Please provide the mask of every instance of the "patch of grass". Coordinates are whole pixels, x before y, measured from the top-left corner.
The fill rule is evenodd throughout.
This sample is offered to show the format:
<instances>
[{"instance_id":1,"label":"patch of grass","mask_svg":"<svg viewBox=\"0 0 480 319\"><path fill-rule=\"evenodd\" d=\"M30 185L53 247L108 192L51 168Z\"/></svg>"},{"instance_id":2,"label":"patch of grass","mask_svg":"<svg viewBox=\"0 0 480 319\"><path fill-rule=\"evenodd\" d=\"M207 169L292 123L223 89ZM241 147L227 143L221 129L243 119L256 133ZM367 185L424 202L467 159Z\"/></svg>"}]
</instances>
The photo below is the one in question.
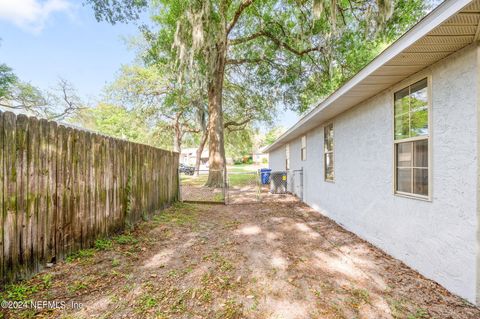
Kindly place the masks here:
<instances>
[{"instance_id":1,"label":"patch of grass","mask_svg":"<svg viewBox=\"0 0 480 319\"><path fill-rule=\"evenodd\" d=\"M146 311L151 309L156 306L157 306L158 302L156 298L153 296L149 294L146 294L141 297L139 306L141 311L145 312Z\"/></svg>"},{"instance_id":2,"label":"patch of grass","mask_svg":"<svg viewBox=\"0 0 480 319\"><path fill-rule=\"evenodd\" d=\"M208 303L212 301L213 295L212 291L210 289L203 287L197 291L198 299L203 302L206 303Z\"/></svg>"},{"instance_id":3,"label":"patch of grass","mask_svg":"<svg viewBox=\"0 0 480 319\"><path fill-rule=\"evenodd\" d=\"M370 296L368 291L364 289L355 289L355 288L348 291L351 297L347 298L347 302L351 307L356 309L360 307L361 305L370 303Z\"/></svg>"},{"instance_id":4,"label":"patch of grass","mask_svg":"<svg viewBox=\"0 0 480 319\"><path fill-rule=\"evenodd\" d=\"M46 274L41 277L41 278L44 290L45 289L50 288L52 284L53 275L51 274Z\"/></svg>"},{"instance_id":5,"label":"patch of grass","mask_svg":"<svg viewBox=\"0 0 480 319\"><path fill-rule=\"evenodd\" d=\"M98 250L102 251L111 250L113 246L113 243L111 239L97 239L95 242L95 248Z\"/></svg>"},{"instance_id":6,"label":"patch of grass","mask_svg":"<svg viewBox=\"0 0 480 319\"><path fill-rule=\"evenodd\" d=\"M216 318L227 319L233 319L242 318L243 316L243 305L238 303L234 300L232 299L228 299L225 303L225 304L221 311L217 314Z\"/></svg>"},{"instance_id":7,"label":"patch of grass","mask_svg":"<svg viewBox=\"0 0 480 319\"><path fill-rule=\"evenodd\" d=\"M116 237L114 238L115 242L121 245L133 245L138 243L138 240L135 238L130 234L123 234Z\"/></svg>"},{"instance_id":8,"label":"patch of grass","mask_svg":"<svg viewBox=\"0 0 480 319\"><path fill-rule=\"evenodd\" d=\"M408 309L407 305L410 303L408 300L402 299L389 299L388 302L391 312L393 318L398 319L402 318L403 319L407 317Z\"/></svg>"},{"instance_id":9,"label":"patch of grass","mask_svg":"<svg viewBox=\"0 0 480 319\"><path fill-rule=\"evenodd\" d=\"M218 202L222 202L224 201L224 197L223 193L215 193L213 197L213 201Z\"/></svg>"},{"instance_id":10,"label":"patch of grass","mask_svg":"<svg viewBox=\"0 0 480 319\"><path fill-rule=\"evenodd\" d=\"M235 269L233 263L228 260L223 256L219 253L215 251L215 252L212 253L201 258L205 261L210 261L214 262L219 270L223 272L228 272Z\"/></svg>"},{"instance_id":11,"label":"patch of grass","mask_svg":"<svg viewBox=\"0 0 480 319\"><path fill-rule=\"evenodd\" d=\"M81 250L78 250L80 251L70 254L72 255L67 256L65 260L69 263L70 262L77 261L85 259L89 259L93 257L95 254L95 250L93 249L85 249Z\"/></svg>"},{"instance_id":12,"label":"patch of grass","mask_svg":"<svg viewBox=\"0 0 480 319\"><path fill-rule=\"evenodd\" d=\"M191 296L191 290L187 289L178 295L174 300L170 307L170 311L174 313L184 313L187 307L187 296Z\"/></svg>"},{"instance_id":13,"label":"patch of grass","mask_svg":"<svg viewBox=\"0 0 480 319\"><path fill-rule=\"evenodd\" d=\"M26 301L30 299L31 295L39 291L39 286L37 285L29 285L25 283L21 283L17 284L7 285L3 295L6 300L13 301Z\"/></svg>"},{"instance_id":14,"label":"patch of grass","mask_svg":"<svg viewBox=\"0 0 480 319\"><path fill-rule=\"evenodd\" d=\"M240 223L238 220L233 220L226 222L223 226L224 229L233 229L237 228Z\"/></svg>"},{"instance_id":15,"label":"patch of grass","mask_svg":"<svg viewBox=\"0 0 480 319\"><path fill-rule=\"evenodd\" d=\"M118 267L120 264L120 260L116 259L113 259L111 263L112 267Z\"/></svg>"},{"instance_id":16,"label":"patch of grass","mask_svg":"<svg viewBox=\"0 0 480 319\"><path fill-rule=\"evenodd\" d=\"M75 281L67 287L67 289L70 293L74 293L87 288L87 284L81 281Z\"/></svg>"},{"instance_id":17,"label":"patch of grass","mask_svg":"<svg viewBox=\"0 0 480 319\"><path fill-rule=\"evenodd\" d=\"M155 216L154 216L153 220L158 224L167 224L181 226L196 225L197 221L197 217L196 213L198 208L196 205L185 203L175 203L174 205L166 210Z\"/></svg>"},{"instance_id":18,"label":"patch of grass","mask_svg":"<svg viewBox=\"0 0 480 319\"><path fill-rule=\"evenodd\" d=\"M428 310L426 310L422 308L417 308L419 309L416 309L415 313L412 313L407 316L407 319L430 319L431 317L427 311Z\"/></svg>"},{"instance_id":19,"label":"patch of grass","mask_svg":"<svg viewBox=\"0 0 480 319\"><path fill-rule=\"evenodd\" d=\"M322 298L322 293L321 289L311 289L312 293L318 298Z\"/></svg>"},{"instance_id":20,"label":"patch of grass","mask_svg":"<svg viewBox=\"0 0 480 319\"><path fill-rule=\"evenodd\" d=\"M255 186L258 182L260 177L256 174L255 174L248 172L244 172L246 173L233 174L229 174L228 177L229 181L229 185L235 187L235 186L239 187L246 186Z\"/></svg>"}]
</instances>

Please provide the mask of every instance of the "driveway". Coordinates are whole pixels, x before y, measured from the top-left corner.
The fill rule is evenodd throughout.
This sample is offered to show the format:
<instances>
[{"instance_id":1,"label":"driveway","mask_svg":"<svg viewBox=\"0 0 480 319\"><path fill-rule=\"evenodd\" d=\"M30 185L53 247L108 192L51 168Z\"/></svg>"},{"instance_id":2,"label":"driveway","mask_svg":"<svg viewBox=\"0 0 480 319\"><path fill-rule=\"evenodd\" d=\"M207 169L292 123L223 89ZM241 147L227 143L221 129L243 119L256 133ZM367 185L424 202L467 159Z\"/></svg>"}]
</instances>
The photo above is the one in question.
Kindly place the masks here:
<instances>
[{"instance_id":1,"label":"driveway","mask_svg":"<svg viewBox=\"0 0 480 319\"><path fill-rule=\"evenodd\" d=\"M154 216L128 232L109 239L97 241L96 248L82 251L22 284L10 286L2 293L6 299L66 301L66 309L47 310L31 309L4 312L4 317L85 318L404 318L412 319L431 318L480 318L480 310L409 268L288 195L270 195L263 203L232 205L204 205L178 204Z\"/></svg>"}]
</instances>

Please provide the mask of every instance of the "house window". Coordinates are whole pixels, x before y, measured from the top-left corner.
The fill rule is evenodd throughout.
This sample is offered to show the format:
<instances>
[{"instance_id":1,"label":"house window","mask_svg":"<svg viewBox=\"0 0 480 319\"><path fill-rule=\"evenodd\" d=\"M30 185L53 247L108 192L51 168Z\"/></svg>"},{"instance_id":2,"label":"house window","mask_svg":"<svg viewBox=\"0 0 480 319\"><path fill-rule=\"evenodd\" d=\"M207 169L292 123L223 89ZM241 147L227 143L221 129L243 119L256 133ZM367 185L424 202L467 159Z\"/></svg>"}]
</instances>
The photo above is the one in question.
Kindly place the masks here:
<instances>
[{"instance_id":1,"label":"house window","mask_svg":"<svg viewBox=\"0 0 480 319\"><path fill-rule=\"evenodd\" d=\"M333 122L324 127L324 168L325 180L330 181L334 181L334 141Z\"/></svg>"},{"instance_id":2,"label":"house window","mask_svg":"<svg viewBox=\"0 0 480 319\"><path fill-rule=\"evenodd\" d=\"M429 197L429 111L428 82L426 78L395 93L394 98L394 129L395 163L395 192L399 194L404 194L425 197Z\"/></svg>"},{"instance_id":3,"label":"house window","mask_svg":"<svg viewBox=\"0 0 480 319\"><path fill-rule=\"evenodd\" d=\"M301 142L302 143L301 150L301 160L304 161L306 160L307 151L306 144L306 135L304 135L303 137L302 135Z\"/></svg>"},{"instance_id":4,"label":"house window","mask_svg":"<svg viewBox=\"0 0 480 319\"><path fill-rule=\"evenodd\" d=\"M286 159L285 166L286 170L289 170L290 168L290 151L289 144L287 144L286 147L285 151L286 153Z\"/></svg>"}]
</instances>

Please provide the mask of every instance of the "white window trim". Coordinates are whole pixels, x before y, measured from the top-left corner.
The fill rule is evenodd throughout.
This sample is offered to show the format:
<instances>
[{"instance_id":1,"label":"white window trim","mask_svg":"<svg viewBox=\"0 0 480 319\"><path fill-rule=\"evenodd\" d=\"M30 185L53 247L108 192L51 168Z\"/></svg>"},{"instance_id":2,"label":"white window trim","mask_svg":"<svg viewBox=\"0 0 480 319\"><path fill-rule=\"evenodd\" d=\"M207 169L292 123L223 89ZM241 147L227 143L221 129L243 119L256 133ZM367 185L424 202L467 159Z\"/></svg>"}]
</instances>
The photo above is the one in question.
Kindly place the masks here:
<instances>
[{"instance_id":1,"label":"white window trim","mask_svg":"<svg viewBox=\"0 0 480 319\"><path fill-rule=\"evenodd\" d=\"M290 168L290 145L288 142L285 147L285 169L288 171Z\"/></svg>"},{"instance_id":2,"label":"white window trim","mask_svg":"<svg viewBox=\"0 0 480 319\"><path fill-rule=\"evenodd\" d=\"M392 189L394 197L395 196L432 202L433 179L432 176L433 175L432 160L432 138L433 134L432 119L432 78L431 74L420 74L411 78L396 85L391 92L391 96L392 134L391 132L392 140L392 152L393 156L392 160L393 174L393 180ZM420 136L403 139L399 140L395 140L395 93L425 78L427 79L428 123L429 133L427 138ZM428 196L402 192L396 190L397 179L396 166L396 144L406 142L410 142L418 140L422 140L426 139L428 144Z\"/></svg>"},{"instance_id":3,"label":"white window trim","mask_svg":"<svg viewBox=\"0 0 480 319\"><path fill-rule=\"evenodd\" d=\"M306 134L301 137L301 149L300 147L301 155L301 161L306 161L307 157L307 136ZM303 145L303 140L305 140L305 145ZM305 149L305 158L303 155Z\"/></svg>"},{"instance_id":4,"label":"white window trim","mask_svg":"<svg viewBox=\"0 0 480 319\"><path fill-rule=\"evenodd\" d=\"M323 125L323 173L324 181L327 182L331 183L335 183L335 175L336 177L335 170L335 157L336 159L335 152L335 134L334 132L333 141L333 150L327 153L331 153L333 155L334 171L334 175L333 179L328 179L326 173L326 160L325 143L325 128L330 125L332 125L332 128L335 133L335 125L333 121L331 121Z\"/></svg>"}]
</instances>

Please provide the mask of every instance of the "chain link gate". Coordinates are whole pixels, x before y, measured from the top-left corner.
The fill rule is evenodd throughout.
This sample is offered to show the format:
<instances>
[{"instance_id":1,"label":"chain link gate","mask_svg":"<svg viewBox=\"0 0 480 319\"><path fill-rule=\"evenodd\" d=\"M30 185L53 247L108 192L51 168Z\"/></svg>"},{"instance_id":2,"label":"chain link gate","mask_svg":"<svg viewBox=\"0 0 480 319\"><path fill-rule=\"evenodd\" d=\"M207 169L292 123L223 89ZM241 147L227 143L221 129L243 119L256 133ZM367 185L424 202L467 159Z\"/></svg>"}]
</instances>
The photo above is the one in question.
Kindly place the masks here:
<instances>
[{"instance_id":1,"label":"chain link gate","mask_svg":"<svg viewBox=\"0 0 480 319\"><path fill-rule=\"evenodd\" d=\"M226 171L194 170L193 168L189 170L179 170L180 190L180 200L184 202L188 202L214 204L244 204L261 202L262 198L262 193L271 193L275 194L290 193L296 196L303 201L304 193L304 179L303 168L298 170L289 170L285 172L272 172L271 176L272 182L262 186L261 177L258 171ZM210 172L211 173L220 175L216 179L223 181L215 187L206 186Z\"/></svg>"},{"instance_id":2,"label":"chain link gate","mask_svg":"<svg viewBox=\"0 0 480 319\"><path fill-rule=\"evenodd\" d=\"M261 189L260 176L258 171L227 171L227 193L226 204L244 204L260 202L261 200Z\"/></svg>"}]
</instances>

